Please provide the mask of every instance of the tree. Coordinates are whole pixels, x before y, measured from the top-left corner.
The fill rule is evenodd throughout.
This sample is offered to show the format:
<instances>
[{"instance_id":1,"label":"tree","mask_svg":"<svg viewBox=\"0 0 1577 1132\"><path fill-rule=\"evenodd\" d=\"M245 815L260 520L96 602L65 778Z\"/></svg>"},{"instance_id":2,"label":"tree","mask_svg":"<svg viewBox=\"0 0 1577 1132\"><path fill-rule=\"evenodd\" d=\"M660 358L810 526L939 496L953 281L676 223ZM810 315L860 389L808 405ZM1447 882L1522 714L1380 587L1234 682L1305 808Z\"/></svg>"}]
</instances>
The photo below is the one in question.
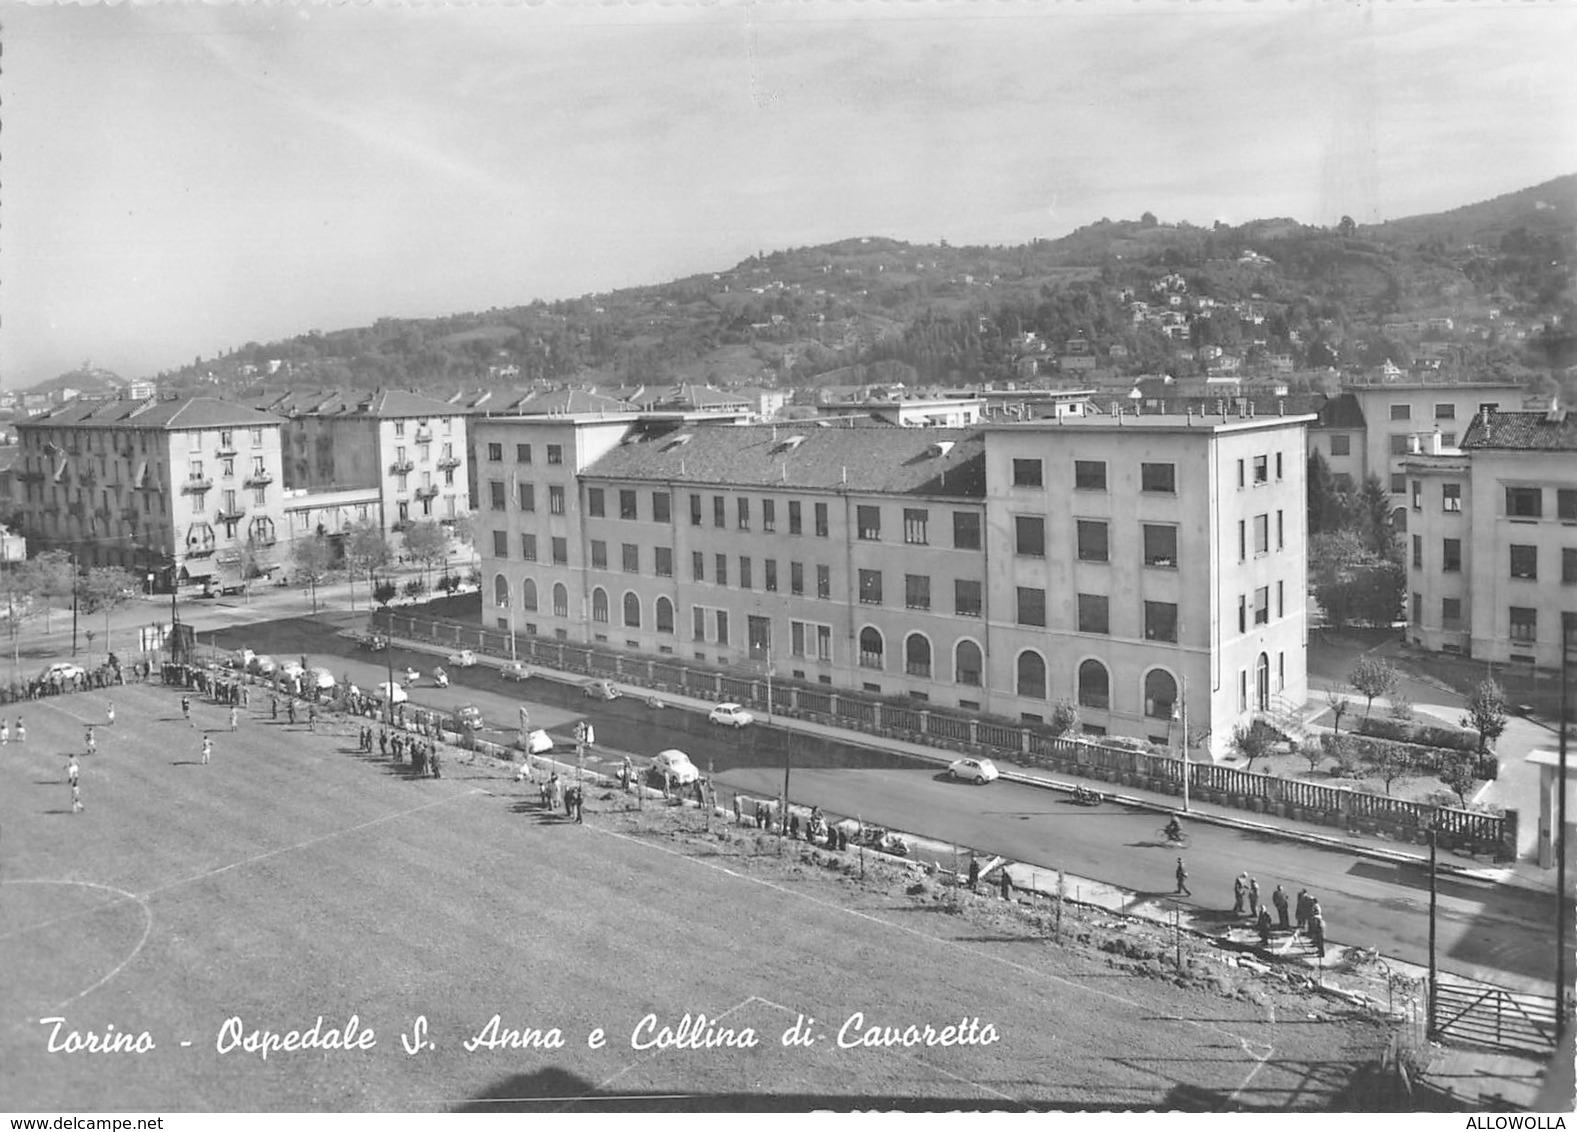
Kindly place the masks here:
<instances>
[{"instance_id":1,"label":"tree","mask_svg":"<svg viewBox=\"0 0 1577 1132\"><path fill-rule=\"evenodd\" d=\"M35 598L42 598L46 634L49 630L49 617L56 600L73 594L77 578L72 555L65 550L50 550L39 554L28 562L30 583L33 587L31 592Z\"/></svg>"},{"instance_id":2,"label":"tree","mask_svg":"<svg viewBox=\"0 0 1577 1132\"><path fill-rule=\"evenodd\" d=\"M331 548L324 536L313 534L296 539L291 546L292 570L295 576L305 580L310 588L313 614L317 614L316 592L317 586L330 575Z\"/></svg>"},{"instance_id":3,"label":"tree","mask_svg":"<svg viewBox=\"0 0 1577 1132\"><path fill-rule=\"evenodd\" d=\"M35 599L38 593L36 560L0 565L0 594L3 598L3 608L0 613L6 620L5 624L11 644L14 677L19 665L19 634L24 623L42 613L46 607Z\"/></svg>"},{"instance_id":4,"label":"tree","mask_svg":"<svg viewBox=\"0 0 1577 1132\"><path fill-rule=\"evenodd\" d=\"M1370 653L1360 657L1348 676L1348 683L1357 692L1366 697L1365 720L1369 718L1374 698L1386 696L1397 687L1400 677L1398 670L1388 662Z\"/></svg>"},{"instance_id":5,"label":"tree","mask_svg":"<svg viewBox=\"0 0 1577 1132\"><path fill-rule=\"evenodd\" d=\"M1312 591L1331 625L1338 629L1352 622L1390 625L1400 616L1404 606L1406 586L1406 570L1399 561L1382 557L1366 547L1361 536L1350 528L1317 534L1310 540L1309 573Z\"/></svg>"},{"instance_id":6,"label":"tree","mask_svg":"<svg viewBox=\"0 0 1577 1132\"><path fill-rule=\"evenodd\" d=\"M424 570L421 589L425 590L427 572L435 565L448 559L448 536L437 520L419 520L405 532L405 551L422 564Z\"/></svg>"},{"instance_id":7,"label":"tree","mask_svg":"<svg viewBox=\"0 0 1577 1132\"><path fill-rule=\"evenodd\" d=\"M1460 751L1442 752L1438 776L1440 781L1456 795L1461 806L1465 807L1468 803L1468 795L1477 780L1477 767L1478 755L1473 752Z\"/></svg>"},{"instance_id":8,"label":"tree","mask_svg":"<svg viewBox=\"0 0 1577 1132\"><path fill-rule=\"evenodd\" d=\"M351 585L351 606L354 610L354 580L358 572L366 575L371 587L374 583L374 575L388 563L394 555L388 539L380 524L370 519L364 519L352 524L345 541L345 554Z\"/></svg>"},{"instance_id":9,"label":"tree","mask_svg":"<svg viewBox=\"0 0 1577 1132\"><path fill-rule=\"evenodd\" d=\"M1333 733L1340 735L1340 722L1343 715L1350 707L1350 701L1336 687L1327 687L1325 691L1325 698L1334 715L1334 724Z\"/></svg>"},{"instance_id":10,"label":"tree","mask_svg":"<svg viewBox=\"0 0 1577 1132\"><path fill-rule=\"evenodd\" d=\"M125 606L134 599L138 591L138 577L129 570L116 566L92 567L83 577L79 593L81 610L88 613L103 611L105 618L105 645L107 653L113 651L111 645L110 615L114 610Z\"/></svg>"},{"instance_id":11,"label":"tree","mask_svg":"<svg viewBox=\"0 0 1577 1132\"><path fill-rule=\"evenodd\" d=\"M1308 531L1311 536L1327 531L1333 531L1340 526L1343 510L1341 494L1336 488L1333 474L1322 452L1316 449L1311 454L1308 460L1307 477L1307 511Z\"/></svg>"},{"instance_id":12,"label":"tree","mask_svg":"<svg viewBox=\"0 0 1577 1132\"><path fill-rule=\"evenodd\" d=\"M1349 524L1364 539L1366 547L1381 558L1394 559L1399 557L1398 545L1391 517L1392 505L1390 492L1377 473L1372 473L1365 478L1355 498L1353 521Z\"/></svg>"},{"instance_id":13,"label":"tree","mask_svg":"<svg viewBox=\"0 0 1577 1132\"><path fill-rule=\"evenodd\" d=\"M1252 772L1255 760L1269 753L1272 742L1270 733L1264 728L1255 724L1235 727L1231 740L1232 748L1247 760L1247 770Z\"/></svg>"},{"instance_id":14,"label":"tree","mask_svg":"<svg viewBox=\"0 0 1577 1132\"><path fill-rule=\"evenodd\" d=\"M1469 700L1467 713L1460 720L1461 726L1476 729L1479 735L1477 752L1480 757L1497 741L1507 726L1508 718L1504 693L1498 684L1491 679L1486 679L1477 685Z\"/></svg>"},{"instance_id":15,"label":"tree","mask_svg":"<svg viewBox=\"0 0 1577 1132\"><path fill-rule=\"evenodd\" d=\"M1382 779L1386 794L1390 795L1393 782L1404 781L1414 776L1416 772L1416 765L1408 750L1403 744L1387 740L1371 740L1364 760L1365 765L1370 773Z\"/></svg>"},{"instance_id":16,"label":"tree","mask_svg":"<svg viewBox=\"0 0 1577 1132\"><path fill-rule=\"evenodd\" d=\"M1356 231L1356 224L1352 217L1344 214L1340 219L1338 226L1338 232L1345 237L1350 237L1354 235Z\"/></svg>"},{"instance_id":17,"label":"tree","mask_svg":"<svg viewBox=\"0 0 1577 1132\"><path fill-rule=\"evenodd\" d=\"M1053 737L1060 737L1074 731L1078 728L1080 720L1077 705L1070 699L1061 699L1054 706L1049 724Z\"/></svg>"},{"instance_id":18,"label":"tree","mask_svg":"<svg viewBox=\"0 0 1577 1132\"><path fill-rule=\"evenodd\" d=\"M477 552L476 545L477 529L473 515L468 512L457 515L451 522L451 532L455 540L467 548L471 565L475 566L477 562Z\"/></svg>"},{"instance_id":19,"label":"tree","mask_svg":"<svg viewBox=\"0 0 1577 1132\"><path fill-rule=\"evenodd\" d=\"M398 595L398 587L393 581L385 579L376 583L373 589L373 598L379 605L386 606Z\"/></svg>"}]
</instances>

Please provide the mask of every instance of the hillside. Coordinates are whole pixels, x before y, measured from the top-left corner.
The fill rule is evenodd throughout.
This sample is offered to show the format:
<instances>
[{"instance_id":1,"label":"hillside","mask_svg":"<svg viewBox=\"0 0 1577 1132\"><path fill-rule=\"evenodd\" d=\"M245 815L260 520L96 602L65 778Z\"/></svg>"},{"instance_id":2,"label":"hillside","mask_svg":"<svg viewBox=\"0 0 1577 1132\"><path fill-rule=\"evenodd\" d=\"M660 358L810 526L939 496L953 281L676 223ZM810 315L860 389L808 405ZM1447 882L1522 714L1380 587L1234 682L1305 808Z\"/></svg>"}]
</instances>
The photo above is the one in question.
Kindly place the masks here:
<instances>
[{"instance_id":1,"label":"hillside","mask_svg":"<svg viewBox=\"0 0 1577 1132\"><path fill-rule=\"evenodd\" d=\"M1572 265L1577 256L1577 175L1447 212L1363 226L1314 227L1284 217L1208 228L1156 219L1101 221L1057 238L1011 247L954 247L866 237L760 254L719 272L597 295L425 319L381 319L373 325L244 346L161 378L176 389L203 383L239 388L273 372L292 382L420 387L438 393L480 385L709 383L806 387L831 383L889 361L921 385L1008 380L1121 380L1145 372L1261 376L1392 363L1498 375L1537 384L1577 362L1572 333Z\"/></svg>"}]
</instances>

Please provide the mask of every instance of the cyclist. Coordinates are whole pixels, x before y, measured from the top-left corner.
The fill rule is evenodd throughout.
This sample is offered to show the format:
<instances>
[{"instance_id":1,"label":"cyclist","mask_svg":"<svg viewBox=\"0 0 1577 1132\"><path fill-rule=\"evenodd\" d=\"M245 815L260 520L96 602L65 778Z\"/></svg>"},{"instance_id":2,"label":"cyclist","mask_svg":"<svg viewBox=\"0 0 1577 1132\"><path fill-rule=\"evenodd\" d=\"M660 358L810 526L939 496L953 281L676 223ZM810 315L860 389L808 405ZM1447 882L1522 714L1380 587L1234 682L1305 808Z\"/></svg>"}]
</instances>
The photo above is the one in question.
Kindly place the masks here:
<instances>
[{"instance_id":1,"label":"cyclist","mask_svg":"<svg viewBox=\"0 0 1577 1132\"><path fill-rule=\"evenodd\" d=\"M1173 842L1180 841L1183 836L1183 831L1177 816L1174 813L1170 818L1164 830L1165 835L1168 840Z\"/></svg>"}]
</instances>

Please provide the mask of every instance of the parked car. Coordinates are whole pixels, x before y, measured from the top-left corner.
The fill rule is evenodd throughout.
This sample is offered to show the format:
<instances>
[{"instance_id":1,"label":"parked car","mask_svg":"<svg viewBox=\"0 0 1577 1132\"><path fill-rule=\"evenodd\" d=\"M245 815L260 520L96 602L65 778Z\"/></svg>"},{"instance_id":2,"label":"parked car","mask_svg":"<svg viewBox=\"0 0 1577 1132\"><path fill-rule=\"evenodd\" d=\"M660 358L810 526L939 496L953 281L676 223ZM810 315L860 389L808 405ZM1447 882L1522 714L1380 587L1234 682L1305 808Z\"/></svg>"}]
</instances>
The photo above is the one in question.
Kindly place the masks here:
<instances>
[{"instance_id":1,"label":"parked car","mask_svg":"<svg viewBox=\"0 0 1577 1132\"><path fill-rule=\"evenodd\" d=\"M685 752L677 749L668 749L659 753L653 761L651 772L654 778L660 780L669 777L677 785L683 786L694 783L700 776L700 772Z\"/></svg>"},{"instance_id":2,"label":"parked car","mask_svg":"<svg viewBox=\"0 0 1577 1132\"><path fill-rule=\"evenodd\" d=\"M477 658L473 651L465 648L447 656L447 663L452 666L464 668L473 666L477 664Z\"/></svg>"},{"instance_id":3,"label":"parked car","mask_svg":"<svg viewBox=\"0 0 1577 1132\"><path fill-rule=\"evenodd\" d=\"M951 778L971 782L977 785L981 785L999 778L999 771L989 759L962 758L951 763L948 769L948 774Z\"/></svg>"},{"instance_id":4,"label":"parked car","mask_svg":"<svg viewBox=\"0 0 1577 1132\"><path fill-rule=\"evenodd\" d=\"M243 648L238 650L233 654L229 663L232 668L243 671L248 670L256 654L249 648Z\"/></svg>"},{"instance_id":5,"label":"parked car","mask_svg":"<svg viewBox=\"0 0 1577 1132\"><path fill-rule=\"evenodd\" d=\"M754 722L754 715L736 703L722 703L713 708L708 717L710 723L741 728Z\"/></svg>"},{"instance_id":6,"label":"parked car","mask_svg":"<svg viewBox=\"0 0 1577 1132\"><path fill-rule=\"evenodd\" d=\"M305 666L298 661L287 661L280 665L276 674L287 679L300 679L305 680L307 670Z\"/></svg>"},{"instance_id":7,"label":"parked car","mask_svg":"<svg viewBox=\"0 0 1577 1132\"><path fill-rule=\"evenodd\" d=\"M501 670L502 677L507 680L518 681L524 681L530 678L532 674L530 669L521 662L515 661L504 665Z\"/></svg>"},{"instance_id":8,"label":"parked car","mask_svg":"<svg viewBox=\"0 0 1577 1132\"><path fill-rule=\"evenodd\" d=\"M279 668L278 662L271 656L263 654L253 656L250 665L250 670L255 674L263 676L272 676Z\"/></svg>"},{"instance_id":9,"label":"parked car","mask_svg":"<svg viewBox=\"0 0 1577 1132\"><path fill-rule=\"evenodd\" d=\"M56 662L49 665L40 675L39 680L48 682L56 674L62 681L85 677L85 671L81 666L68 662Z\"/></svg>"},{"instance_id":10,"label":"parked car","mask_svg":"<svg viewBox=\"0 0 1577 1132\"><path fill-rule=\"evenodd\" d=\"M360 638L358 642L358 647L371 651L381 651L388 648L388 638L378 633L369 633Z\"/></svg>"},{"instance_id":11,"label":"parked car","mask_svg":"<svg viewBox=\"0 0 1577 1132\"><path fill-rule=\"evenodd\" d=\"M382 702L391 702L396 705L408 701L408 695L402 686L397 682L392 683L384 682L376 686L375 698Z\"/></svg>"},{"instance_id":12,"label":"parked car","mask_svg":"<svg viewBox=\"0 0 1577 1132\"><path fill-rule=\"evenodd\" d=\"M333 690L338 683L337 679L328 669L320 667L314 667L308 670L303 680L303 686L324 691Z\"/></svg>"},{"instance_id":13,"label":"parked car","mask_svg":"<svg viewBox=\"0 0 1577 1132\"><path fill-rule=\"evenodd\" d=\"M554 742L545 730L537 729L529 732L527 739L527 753L532 754L541 754L553 750Z\"/></svg>"},{"instance_id":14,"label":"parked car","mask_svg":"<svg viewBox=\"0 0 1577 1132\"><path fill-rule=\"evenodd\" d=\"M611 681L604 679L597 679L589 682L583 686L583 693L585 697L609 701L619 698L621 694L619 690Z\"/></svg>"},{"instance_id":15,"label":"parked car","mask_svg":"<svg viewBox=\"0 0 1577 1132\"><path fill-rule=\"evenodd\" d=\"M451 714L457 730L466 731L474 731L481 730L484 726L481 709L473 704L464 704L455 708Z\"/></svg>"}]
</instances>

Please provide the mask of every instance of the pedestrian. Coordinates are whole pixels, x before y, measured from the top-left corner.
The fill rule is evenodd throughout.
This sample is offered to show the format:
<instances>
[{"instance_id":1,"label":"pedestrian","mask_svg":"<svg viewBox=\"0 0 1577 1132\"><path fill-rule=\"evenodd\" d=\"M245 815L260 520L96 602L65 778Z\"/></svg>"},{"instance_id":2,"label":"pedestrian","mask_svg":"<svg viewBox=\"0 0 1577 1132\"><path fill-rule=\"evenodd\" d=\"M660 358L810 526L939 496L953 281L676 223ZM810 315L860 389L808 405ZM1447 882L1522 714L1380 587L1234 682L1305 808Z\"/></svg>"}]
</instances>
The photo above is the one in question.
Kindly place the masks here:
<instances>
[{"instance_id":1,"label":"pedestrian","mask_svg":"<svg viewBox=\"0 0 1577 1132\"><path fill-rule=\"evenodd\" d=\"M743 814L742 801L740 796L737 792L733 797L733 808L736 820L736 824L743 824Z\"/></svg>"},{"instance_id":2,"label":"pedestrian","mask_svg":"<svg viewBox=\"0 0 1577 1132\"><path fill-rule=\"evenodd\" d=\"M72 813L74 814L83 812L85 808L81 800L80 785L74 781L71 785L72 803Z\"/></svg>"},{"instance_id":3,"label":"pedestrian","mask_svg":"<svg viewBox=\"0 0 1577 1132\"><path fill-rule=\"evenodd\" d=\"M115 723L116 711L114 703L110 702L106 707L107 724L112 725Z\"/></svg>"},{"instance_id":4,"label":"pedestrian","mask_svg":"<svg viewBox=\"0 0 1577 1132\"><path fill-rule=\"evenodd\" d=\"M5 720L0 720L0 746L9 744L10 732L9 725Z\"/></svg>"},{"instance_id":5,"label":"pedestrian","mask_svg":"<svg viewBox=\"0 0 1577 1132\"><path fill-rule=\"evenodd\" d=\"M1316 902L1309 919L1309 938L1319 958L1323 959L1326 953L1325 944L1325 927L1322 914L1320 913Z\"/></svg>"},{"instance_id":6,"label":"pedestrian","mask_svg":"<svg viewBox=\"0 0 1577 1132\"><path fill-rule=\"evenodd\" d=\"M574 791L574 819L576 824L583 824L583 786L577 786Z\"/></svg>"},{"instance_id":7,"label":"pedestrian","mask_svg":"<svg viewBox=\"0 0 1577 1132\"><path fill-rule=\"evenodd\" d=\"M270 716L271 720L277 720L278 716L278 701L277 696L270 694Z\"/></svg>"},{"instance_id":8,"label":"pedestrian","mask_svg":"<svg viewBox=\"0 0 1577 1132\"><path fill-rule=\"evenodd\" d=\"M529 761L525 761L517 768L515 778L517 783L529 781L531 776Z\"/></svg>"},{"instance_id":9,"label":"pedestrian","mask_svg":"<svg viewBox=\"0 0 1577 1132\"><path fill-rule=\"evenodd\" d=\"M1248 891L1249 913L1250 917L1257 917L1259 910L1259 889L1257 878L1249 878Z\"/></svg>"},{"instance_id":10,"label":"pedestrian","mask_svg":"<svg viewBox=\"0 0 1577 1132\"><path fill-rule=\"evenodd\" d=\"M759 830L762 826L762 805L758 800L754 806L754 817L755 825Z\"/></svg>"},{"instance_id":11,"label":"pedestrian","mask_svg":"<svg viewBox=\"0 0 1577 1132\"><path fill-rule=\"evenodd\" d=\"M388 754L388 733L382 728L380 728L378 738L380 749L380 753L386 758Z\"/></svg>"},{"instance_id":12,"label":"pedestrian","mask_svg":"<svg viewBox=\"0 0 1577 1132\"><path fill-rule=\"evenodd\" d=\"M977 887L980 871L980 867L978 859L972 854L970 860L968 872L968 886L971 891L977 891Z\"/></svg>"},{"instance_id":13,"label":"pedestrian","mask_svg":"<svg viewBox=\"0 0 1577 1132\"><path fill-rule=\"evenodd\" d=\"M1241 873L1234 879L1234 902L1233 913L1237 915L1243 914L1245 901L1247 893L1247 873Z\"/></svg>"},{"instance_id":14,"label":"pedestrian","mask_svg":"<svg viewBox=\"0 0 1577 1132\"><path fill-rule=\"evenodd\" d=\"M233 732L237 730L239 709L235 706L231 706L229 714L230 730Z\"/></svg>"},{"instance_id":15,"label":"pedestrian","mask_svg":"<svg viewBox=\"0 0 1577 1132\"><path fill-rule=\"evenodd\" d=\"M189 723L191 722L191 700L189 695L183 695L181 702L181 707L184 719Z\"/></svg>"},{"instance_id":16,"label":"pedestrian","mask_svg":"<svg viewBox=\"0 0 1577 1132\"><path fill-rule=\"evenodd\" d=\"M203 739L201 751L201 763L205 765L210 762L213 746L211 736L205 735Z\"/></svg>"},{"instance_id":17,"label":"pedestrian","mask_svg":"<svg viewBox=\"0 0 1577 1132\"><path fill-rule=\"evenodd\" d=\"M22 716L17 716L15 727L16 740L20 743L26 741L26 731Z\"/></svg>"},{"instance_id":18,"label":"pedestrian","mask_svg":"<svg viewBox=\"0 0 1577 1132\"><path fill-rule=\"evenodd\" d=\"M441 777L441 763L440 754L435 746L429 745L428 754L428 761L430 765L432 776L436 779Z\"/></svg>"},{"instance_id":19,"label":"pedestrian","mask_svg":"<svg viewBox=\"0 0 1577 1132\"><path fill-rule=\"evenodd\" d=\"M1272 929L1272 922L1268 908L1261 907L1258 911L1256 926L1262 948L1268 948Z\"/></svg>"},{"instance_id":20,"label":"pedestrian","mask_svg":"<svg viewBox=\"0 0 1577 1132\"><path fill-rule=\"evenodd\" d=\"M91 755L96 753L96 741L95 728L90 724L86 729L85 744L86 742L87 753Z\"/></svg>"},{"instance_id":21,"label":"pedestrian","mask_svg":"<svg viewBox=\"0 0 1577 1132\"><path fill-rule=\"evenodd\" d=\"M68 783L73 786L77 785L79 778L79 765L74 755L68 755L68 761L66 765L66 771L68 778Z\"/></svg>"},{"instance_id":22,"label":"pedestrian","mask_svg":"<svg viewBox=\"0 0 1577 1132\"><path fill-rule=\"evenodd\" d=\"M1305 928L1309 917L1308 906L1311 899L1306 889L1302 889L1297 896L1295 906L1296 928L1301 931Z\"/></svg>"},{"instance_id":23,"label":"pedestrian","mask_svg":"<svg viewBox=\"0 0 1577 1132\"><path fill-rule=\"evenodd\" d=\"M287 715L289 724L294 725L297 721L297 717L296 704L294 699L287 700Z\"/></svg>"},{"instance_id":24,"label":"pedestrian","mask_svg":"<svg viewBox=\"0 0 1577 1132\"><path fill-rule=\"evenodd\" d=\"M837 829L838 847L840 851L846 851L848 847L849 836L847 829L840 825Z\"/></svg>"},{"instance_id":25,"label":"pedestrian","mask_svg":"<svg viewBox=\"0 0 1577 1132\"><path fill-rule=\"evenodd\" d=\"M315 724L317 716L316 707L315 703L308 706L308 718L309 730L315 731Z\"/></svg>"},{"instance_id":26,"label":"pedestrian","mask_svg":"<svg viewBox=\"0 0 1577 1132\"><path fill-rule=\"evenodd\" d=\"M1282 885L1278 883L1272 894L1272 902L1278 914L1280 930L1284 932L1290 930L1289 915L1289 903L1287 895Z\"/></svg>"},{"instance_id":27,"label":"pedestrian","mask_svg":"<svg viewBox=\"0 0 1577 1132\"><path fill-rule=\"evenodd\" d=\"M1176 879L1176 894L1191 896L1191 892L1186 885L1187 873L1182 857L1178 857L1176 861L1175 875Z\"/></svg>"},{"instance_id":28,"label":"pedestrian","mask_svg":"<svg viewBox=\"0 0 1577 1132\"><path fill-rule=\"evenodd\" d=\"M1013 889L1012 880L1005 864L1001 867L1000 882L1000 888L1001 898L1005 901L1011 901Z\"/></svg>"}]
</instances>

